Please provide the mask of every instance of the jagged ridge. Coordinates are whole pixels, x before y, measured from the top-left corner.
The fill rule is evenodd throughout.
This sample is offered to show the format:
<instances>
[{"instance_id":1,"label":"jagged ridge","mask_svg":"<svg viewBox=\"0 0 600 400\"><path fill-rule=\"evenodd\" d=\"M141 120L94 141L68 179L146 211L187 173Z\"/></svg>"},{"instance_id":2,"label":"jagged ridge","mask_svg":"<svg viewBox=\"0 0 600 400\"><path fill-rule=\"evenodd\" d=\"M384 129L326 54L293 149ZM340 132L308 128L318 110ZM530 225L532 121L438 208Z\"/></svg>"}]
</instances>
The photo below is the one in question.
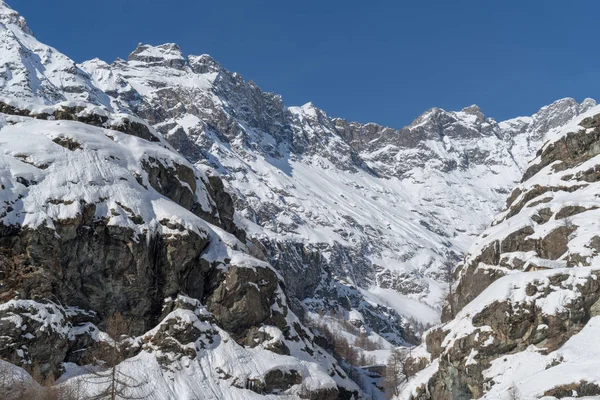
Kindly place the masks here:
<instances>
[{"instance_id":1,"label":"jagged ridge","mask_svg":"<svg viewBox=\"0 0 600 400\"><path fill-rule=\"evenodd\" d=\"M596 338L600 309L598 211L599 128L600 108L594 107L565 126L549 132L547 142L525 171L523 181L509 197L506 208L477 240L456 273L458 281L445 313L445 324L428 332L412 363L414 370L422 370L409 384L401 398L410 399L464 398L511 399L563 398L576 393L580 396L600 396L597 359L593 357L598 347Z\"/></svg>"}]
</instances>

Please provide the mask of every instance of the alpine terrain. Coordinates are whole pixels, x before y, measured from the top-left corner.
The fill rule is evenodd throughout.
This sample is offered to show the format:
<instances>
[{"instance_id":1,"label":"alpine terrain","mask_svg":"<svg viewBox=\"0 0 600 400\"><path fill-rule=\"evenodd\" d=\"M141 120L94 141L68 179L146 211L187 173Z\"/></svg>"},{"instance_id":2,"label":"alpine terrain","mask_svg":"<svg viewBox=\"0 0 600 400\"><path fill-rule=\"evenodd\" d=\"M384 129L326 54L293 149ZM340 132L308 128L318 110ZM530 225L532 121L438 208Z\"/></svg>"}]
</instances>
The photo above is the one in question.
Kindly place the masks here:
<instances>
[{"instance_id":1,"label":"alpine terrain","mask_svg":"<svg viewBox=\"0 0 600 400\"><path fill-rule=\"evenodd\" d=\"M7 398L266 399L464 399L561 398L600 394L595 338L600 325L600 272L593 268L599 251L597 174L600 149L600 109L594 100L561 99L532 115L498 122L474 105L454 113L433 107L401 130L331 117L311 103L289 108L278 95L265 92L207 55L185 56L176 44L140 45L127 58L108 63L97 58L78 65L57 50L38 41L22 16L0 0L0 388ZM390 384L390 359L401 351L402 378Z\"/></svg>"},{"instance_id":2,"label":"alpine terrain","mask_svg":"<svg viewBox=\"0 0 600 400\"><path fill-rule=\"evenodd\" d=\"M600 311L599 260L600 245L599 230L598 176L600 157L600 107L594 107L565 126L549 132L547 141L527 168L520 183L508 198L506 207L494 220L489 228L479 236L455 272L457 281L444 314L445 324L427 331L422 345L413 351L407 365L411 375L416 373L400 397L407 399L514 399L597 398L600 394L600 381L598 360Z\"/></svg>"}]
</instances>

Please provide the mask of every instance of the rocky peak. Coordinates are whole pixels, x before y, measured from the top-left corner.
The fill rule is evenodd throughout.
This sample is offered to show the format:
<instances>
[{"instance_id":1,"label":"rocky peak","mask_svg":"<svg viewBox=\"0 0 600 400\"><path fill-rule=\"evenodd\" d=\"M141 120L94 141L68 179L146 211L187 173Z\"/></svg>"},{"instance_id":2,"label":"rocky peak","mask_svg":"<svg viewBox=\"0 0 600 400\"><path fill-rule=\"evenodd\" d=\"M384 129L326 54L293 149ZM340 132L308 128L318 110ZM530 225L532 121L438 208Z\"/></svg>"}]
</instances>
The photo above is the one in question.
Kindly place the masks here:
<instances>
[{"instance_id":1,"label":"rocky peak","mask_svg":"<svg viewBox=\"0 0 600 400\"><path fill-rule=\"evenodd\" d=\"M594 99L590 98L585 98L580 104L580 112L585 112L599 104Z\"/></svg>"},{"instance_id":2,"label":"rocky peak","mask_svg":"<svg viewBox=\"0 0 600 400\"><path fill-rule=\"evenodd\" d=\"M483 113L481 109L476 105L471 105L461 110L463 113L477 117L477 122L481 123L485 122L485 118Z\"/></svg>"},{"instance_id":3,"label":"rocky peak","mask_svg":"<svg viewBox=\"0 0 600 400\"><path fill-rule=\"evenodd\" d=\"M300 115L304 118L312 119L316 120L323 117L327 118L326 117L325 113L321 110L312 102L308 102L300 107L290 107L289 110L296 115Z\"/></svg>"},{"instance_id":4,"label":"rocky peak","mask_svg":"<svg viewBox=\"0 0 600 400\"><path fill-rule=\"evenodd\" d=\"M43 105L52 105L65 101L85 101L99 105L108 106L110 101L106 95L93 86L88 75L78 68L76 64L66 56L55 49L37 41L21 16L15 11L10 8L3 2L0 11L0 53L1 57L0 68L0 97Z\"/></svg>"},{"instance_id":5,"label":"rocky peak","mask_svg":"<svg viewBox=\"0 0 600 400\"><path fill-rule=\"evenodd\" d=\"M416 118L408 127L411 128L417 127L429 121L437 118L441 115L446 113L443 109L436 107L434 107L426 111Z\"/></svg>"},{"instance_id":6,"label":"rocky peak","mask_svg":"<svg viewBox=\"0 0 600 400\"><path fill-rule=\"evenodd\" d=\"M33 35L33 33L27 25L25 18L21 16L18 12L9 7L3 0L0 0L0 24L9 24L18 26L22 30L28 34Z\"/></svg>"},{"instance_id":7,"label":"rocky peak","mask_svg":"<svg viewBox=\"0 0 600 400\"><path fill-rule=\"evenodd\" d=\"M183 68L186 65L187 61L182 51L178 45L173 43L169 43L157 46L153 46L140 43L136 49L129 55L128 60L135 62L145 63L151 66L164 66L179 69Z\"/></svg>"},{"instance_id":8,"label":"rocky peak","mask_svg":"<svg viewBox=\"0 0 600 400\"><path fill-rule=\"evenodd\" d=\"M545 133L553 129L564 125L575 117L585 112L596 105L595 101L591 99L585 99L581 104L572 98L563 98L547 106L541 108L537 113L533 115L534 123L534 132L543 139Z\"/></svg>"},{"instance_id":9,"label":"rocky peak","mask_svg":"<svg viewBox=\"0 0 600 400\"><path fill-rule=\"evenodd\" d=\"M212 73L216 73L221 71L222 69L221 65L213 58L207 54L196 56L189 56L189 63L191 67L194 72L199 74Z\"/></svg>"},{"instance_id":10,"label":"rocky peak","mask_svg":"<svg viewBox=\"0 0 600 400\"><path fill-rule=\"evenodd\" d=\"M106 62L98 58L94 58L94 59L89 60L82 63L81 65L85 71L89 70L98 69L103 69L105 70L110 69L110 65Z\"/></svg>"}]
</instances>

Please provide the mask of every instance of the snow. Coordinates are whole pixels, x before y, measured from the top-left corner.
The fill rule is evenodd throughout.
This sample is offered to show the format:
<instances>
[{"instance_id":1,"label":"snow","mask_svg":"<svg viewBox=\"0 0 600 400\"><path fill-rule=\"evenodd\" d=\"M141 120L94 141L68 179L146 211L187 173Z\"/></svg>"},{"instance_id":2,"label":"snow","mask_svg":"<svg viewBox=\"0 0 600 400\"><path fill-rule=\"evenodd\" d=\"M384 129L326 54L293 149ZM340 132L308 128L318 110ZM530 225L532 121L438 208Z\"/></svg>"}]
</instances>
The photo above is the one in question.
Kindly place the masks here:
<instances>
[{"instance_id":1,"label":"snow","mask_svg":"<svg viewBox=\"0 0 600 400\"><path fill-rule=\"evenodd\" d=\"M493 361L491 367L484 372L484 376L488 379L492 379L495 383L482 399L508 399L507 392L509 387L516 386L523 400L537 399L550 389L583 381L590 383L600 384L600 376L598 372L600 368L600 346L597 339L600 332L600 317L593 317L578 334L574 335L559 349L547 355L543 355L535 346L531 346L526 350L516 354L503 356Z\"/></svg>"},{"instance_id":2,"label":"snow","mask_svg":"<svg viewBox=\"0 0 600 400\"><path fill-rule=\"evenodd\" d=\"M235 174L236 179L231 182L252 207L258 207L266 202L284 202L284 209L274 224L261 227L247 220L241 221L248 232L258 237L265 235L282 241L293 240L314 243L342 244L348 246L357 246L368 238L359 226L369 226L375 231L383 232L377 247L373 246L371 258L372 262L389 270L428 273L423 267L434 262L448 251L445 240L453 244L454 252L459 253L465 251L471 240L469 233L485 224L485 219L472 218L464 228L465 233L442 240L439 235L430 231L420 222L432 207L423 200L425 191L431 196L434 189L422 187L409 181L401 181L396 178L388 179L377 179L362 171L354 172L341 171L325 160L312 163L289 161L290 175L278 173L272 169L273 161L257 158L248 163L248 171ZM443 290L438 281L426 280L430 295L421 299L428 307L438 308L441 302ZM476 196L465 191L458 184L452 187L459 192L453 200L447 192L442 195L449 203L464 204L465 195L474 201L467 202L480 207L481 203L476 201ZM448 229L461 216L454 209L440 206L436 218L447 223ZM281 225L292 225L296 221L300 221L291 233ZM279 191L287 193L284 200L272 194ZM437 318L428 313L424 316L428 323ZM489 203L483 206L492 214L494 206ZM435 174L420 179L427 182L435 178ZM478 180L472 188L484 183ZM339 234L339 227L347 234Z\"/></svg>"},{"instance_id":3,"label":"snow","mask_svg":"<svg viewBox=\"0 0 600 400\"><path fill-rule=\"evenodd\" d=\"M578 289L590 279L597 280L595 273L600 270L596 268L580 267L537 271L531 272L517 272L499 279L494 282L489 286L478 296L461 310L453 320L443 325L443 329L448 332L441 345L447 349L451 348L456 340L469 335L478 330L482 332L492 330L488 326L479 327L473 326L472 319L490 305L496 302L509 302L515 307L520 304L535 303L542 313L548 315L554 315L565 310L565 306L580 297ZM534 283L539 287L551 287L552 291L546 295L540 290L533 295L527 295L526 290L529 283ZM563 280L557 285L552 285L549 278L561 274L567 275L567 279Z\"/></svg>"},{"instance_id":4,"label":"snow","mask_svg":"<svg viewBox=\"0 0 600 400\"><path fill-rule=\"evenodd\" d=\"M542 354L545 349L531 345L526 350L513 354L500 355L483 374L486 382L491 381L483 398L489 400L503 399L510 400L509 394L512 387L516 387L521 399L528 400L539 399L547 391L555 387L585 381L592 383L600 382L598 357L600 349L597 338L600 331L600 317L594 316L580 332L573 336L560 348L546 355ZM472 319L479 313L495 302L508 302L514 307L527 303L535 303L542 313L548 315L555 315L565 310L564 306L581 298L579 290L588 279L595 280L600 268L583 267L554 270L516 273L497 280L457 314L453 320L441 326L446 335L442 343L443 352L440 358L446 357L446 353L459 339L475 333L474 341L478 343L478 332L493 332L489 326L473 326ZM419 386L426 385L438 368L439 358L432 361L427 368L420 372L404 386L400 399L409 399ZM465 360L465 366L476 365L478 350L473 347ZM413 358L429 357L424 344L413 350ZM566 279L554 285L550 283L549 278L557 274L568 275ZM532 283L538 286L538 292L530 297L525 292L525 288ZM479 349L494 344L493 333L482 343L477 344ZM538 330L548 329L547 325L542 324L537 327ZM544 287L548 287L548 294L544 295Z\"/></svg>"},{"instance_id":5,"label":"snow","mask_svg":"<svg viewBox=\"0 0 600 400\"><path fill-rule=\"evenodd\" d=\"M197 306L195 311L179 309L175 310L166 316L162 323L138 339L146 344L140 354L121 363L118 368L120 372L133 378L134 382L141 383L141 387L132 389L130 395L159 400L176 399L212 399L216 400L259 399L296 399L302 385L294 385L280 396L258 394L244 388L247 382L254 380L261 380L268 372L276 369L287 372L293 370L300 374L303 379L302 387L309 390L334 388L339 384L355 391L356 387L331 376L331 358L323 356L317 361L303 352L304 356L299 359L299 353L294 356L279 355L265 349L263 344L254 348L245 348L237 344L226 332L209 322L202 321L197 317L209 313L194 299L179 298ZM181 330L191 325L204 334L195 343L179 344L194 351L198 356L191 358L186 356L173 358L151 342L152 338L160 330L163 323L174 319ZM92 395L102 389L102 385L91 379L86 370L71 365L59 381L61 385L82 386L88 395ZM170 360L167 369L158 362L159 358L163 359L168 356ZM277 337L277 327L265 327L266 331ZM206 346L200 344L200 340L208 340L210 344ZM292 353L297 351L292 347Z\"/></svg>"},{"instance_id":6,"label":"snow","mask_svg":"<svg viewBox=\"0 0 600 400\"><path fill-rule=\"evenodd\" d=\"M577 179L584 171L596 169L600 161L600 157L592 153L587 159L575 165L557 170L562 160L556 160L517 186L521 192L493 222L471 247L465 263L481 270L496 269L507 275L494 282L460 311L454 319L440 327L445 334L440 358L444 358L459 339L472 335L477 347L472 349L465 359L465 366L476 364L478 351L495 343L495 335L490 326L473 326L473 318L496 302L509 304L513 309L533 305L544 315L560 315L570 309L566 306L582 301L581 289L598 280L598 250L595 244L600 214L596 208L600 185L592 180L582 181ZM541 399L551 389L586 382L597 385L599 381L597 357L599 321L593 306L590 319L580 332L571 336L565 344L549 354L544 354L547 349L531 345L526 350L498 356L484 373L485 382L483 399L511 399L516 394L520 400ZM566 252L550 258L536 246L531 251L503 252L501 243L511 234L527 226L531 232L525 240L542 240L559 228L568 227L571 232L565 237ZM582 132L583 128L578 124L585 118L600 115L600 108L592 101L586 100L579 106L585 109L583 113L559 127L548 131L544 138L549 140L545 148L571 132ZM514 127L530 124L546 112L546 121L558 118L548 106L531 119L516 119L507 123ZM500 258L498 265L486 265L478 258L488 246L495 246ZM560 109L576 107L567 99L556 102L553 106ZM566 219L557 215L567 207L580 208ZM410 382L402 398L408 398L417 386L417 382ZM482 332L491 332L484 343L477 343ZM527 202L515 213L513 208L527 198ZM535 329L541 331L549 329L548 325L540 324ZM546 270L530 271L528 266L542 267ZM529 163L530 167L542 161L539 157ZM542 187L551 188L544 193L535 192ZM472 269L465 269L463 273L471 273ZM526 290L533 285L538 290Z\"/></svg>"},{"instance_id":7,"label":"snow","mask_svg":"<svg viewBox=\"0 0 600 400\"><path fill-rule=\"evenodd\" d=\"M0 219L6 224L18 224L35 228L43 224L53 227L53 221L77 218L82 212L81 202L96 205L96 219L106 218L111 225L126 226L140 233L152 230L169 231L160 221L166 219L180 224L189 230L205 236L209 229L205 222L155 191L150 185L142 164L152 157L168 167L177 164L193 167L184 159L167 148L126 134L70 121L42 121L29 118L8 116L10 124L0 129L0 172L0 181L5 188L0 193ZM210 209L209 197L201 183L195 195L204 209ZM63 140L76 143L79 148L72 151L55 142ZM138 225L132 220L133 216L141 216L144 222ZM142 177L143 186L137 182L134 175ZM25 179L30 185L23 185L19 179ZM199 181L203 175L198 172Z\"/></svg>"},{"instance_id":8,"label":"snow","mask_svg":"<svg viewBox=\"0 0 600 400\"><path fill-rule=\"evenodd\" d=\"M236 223L247 231L251 238L307 244L317 248L343 288L359 292L367 305L384 305L409 319L429 325L437 322L446 287L442 275L444 264L467 252L477 234L488 226L538 147L547 139L555 140L585 117L600 111L589 98L580 104L564 98L532 115L498 123L484 118L476 105L455 113L433 108L404 130L388 132L393 141L378 136L360 150L354 150L335 128L336 122L311 103L286 109L278 96L262 92L236 74L226 71L207 55L185 57L176 44L138 46L128 61L118 60L111 64L95 59L78 65L58 51L37 41L22 18L0 1L0 101L35 114L51 113L64 106L83 106L80 116L94 114L110 118L104 129L68 121L44 121L0 115L0 222L33 228L54 226L56 221L81 218L84 203L95 205L95 219L130 228L138 235L156 232L173 235L193 232L211 241L203 257L221 270L233 265L243 268L272 268L269 264L248 255L248 247L233 236L209 224L151 188L144 165L152 160L168 169L179 164L194 170L197 187L194 196L204 211L215 212L215 205L204 186L207 171L219 170L236 200ZM179 372L166 373L155 357L161 349L147 349L122 367L154 385L150 388L154 398L191 398L246 399L264 397L235 386L216 372L217 367L240 380L259 378L271 368L299 370L308 388L325 388L349 382L331 376L334 363L329 355L308 356L301 343L288 343L292 356L277 355L263 348L269 341L251 350L240 347L224 332L197 317L209 313L198 304L196 311L176 310L169 316L201 330L217 329L219 338L211 348L200 351L197 359L174 360L171 366ZM578 293L561 286L544 298L525 295L525 286L531 278L548 287L550 273L567 273L573 287L591 277L591 269L565 269L569 254L579 254L590 264L599 257L588 245L599 229L600 211L591 210L571 218L577 229L566 253L557 260L545 260L534 252L503 253L503 258L553 270L524 275L516 271L492 285L445 327L450 330L444 345L484 327L474 328L469 319L492 302L510 298L514 303L536 301L544 313L556 313ZM594 184L573 194L554 191L551 202L539 205L491 228L472 248L472 254L526 225L536 228L530 238L542 238L564 223L555 219L537 226L530 217L544 206L556 212L564 205L594 206L598 191ZM131 114L154 116L152 110L167 115L155 125L171 139L183 129L186 139L202 148L201 156L194 155L195 167L178 153L153 129L157 144L109 129L125 119L145 123ZM71 328L63 318L68 309L51 315L45 308L31 303L37 312L27 316L43 321L41 332L51 329L71 338L87 333L97 340L110 340L91 323ZM549 166L521 188L558 183ZM412 391L436 371L437 361L421 372L407 390ZM335 261L335 247L343 246L361 260ZM162 107L165 88L175 90L181 101ZM279 327L264 326L259 329L277 341L284 337ZM384 340L385 348L368 353L384 363L392 346ZM64 384L83 379L73 366L68 366ZM206 122L214 115L228 126L221 132ZM361 309L349 310L350 320L366 323ZM599 163L594 158L570 171L577 174ZM437 117L448 120L440 137L434 123ZM22 317L14 313L4 320L22 327ZM184 233L165 227L165 219L183 226ZM290 328L298 321L291 312L285 317ZM574 341L571 357L579 355L581 343ZM298 394L298 386L283 395L292 398ZM477 353L473 351L466 362L475 363ZM531 349L531 366L539 357ZM590 110L569 124L569 118ZM258 109L259 123L250 110ZM369 330L373 340L381 337ZM273 117L265 125L263 116ZM282 289L277 295L285 302ZM484 346L494 343L490 336ZM417 145L403 144L414 139Z\"/></svg>"},{"instance_id":9,"label":"snow","mask_svg":"<svg viewBox=\"0 0 600 400\"><path fill-rule=\"evenodd\" d=\"M66 320L64 314L64 310L60 307L52 303L42 304L32 300L11 300L0 305L0 311L10 315L1 319L7 321L19 328L24 327L23 317L25 317L41 323L36 334L43 335L47 335L52 332L64 337L68 337L71 326ZM22 312L26 310L29 312Z\"/></svg>"},{"instance_id":10,"label":"snow","mask_svg":"<svg viewBox=\"0 0 600 400\"><path fill-rule=\"evenodd\" d=\"M140 43L135 53L136 57L146 57L164 60L184 60L184 57L181 51L177 45L172 43L169 43L159 46L144 45Z\"/></svg>"},{"instance_id":11,"label":"snow","mask_svg":"<svg viewBox=\"0 0 600 400\"><path fill-rule=\"evenodd\" d=\"M294 137L316 138L323 150L315 154L299 154L273 133L260 130L235 114L235 106L240 107L229 94L225 94L228 76L240 91L244 84L239 76L224 70L206 57L188 57L218 69L196 73L186 67L179 69L159 64L136 61L138 56L161 58L171 44L155 47L143 45L134 52L134 60L129 62L120 60L110 65L94 60L81 65L93 78L94 84L111 93L128 93L132 90L151 104L155 103L163 87L173 88L194 99L193 103L178 103L183 112L156 125L169 127L169 135L182 128L189 138L203 144L212 141L207 151L209 157L227 177L226 184L242 205L237 214L243 227L252 237L310 244L361 248L372 268L381 267L394 273L407 274L423 286L423 292L405 294L409 303L420 302L439 313L444 288L438 277L441 266L449 257L457 257L468 249L475 235L486 226L518 179L521 167L532 153L523 153L515 164L507 151L509 144L502 142L494 134L465 141L455 133L461 127L476 130L480 123L477 116L468 112L446 113L457 120L457 128L444 137L445 144L436 139L425 140L415 149L388 145L360 154L368 166L394 174L410 160L410 172L403 177L385 175L379 177L363 168L355 168L349 155L351 150L345 141L326 125L332 121L312 103L286 109L294 119ZM204 120L221 111L234 118L241 132L234 138L225 138L210 131ZM464 169L441 172L444 162L461 162L461 155L474 149L490 152L494 163L474 164ZM379 277L372 282L359 282L351 264L344 273L347 281L366 289L371 285L380 286ZM415 132L430 123L431 116L444 110L433 109L409 128ZM270 206L277 210L272 219L256 221L256 212ZM383 162L377 157L395 153L395 163ZM117 95L112 101L114 107L129 107ZM435 318L427 311L422 322L431 323ZM419 159L424 153L432 159L421 166ZM282 157L273 156L271 151L263 153L260 149L275 149ZM330 260L331 251L325 249L323 257ZM420 313L411 312L409 316L418 317ZM200 160L198 167L204 166L205 160Z\"/></svg>"},{"instance_id":12,"label":"snow","mask_svg":"<svg viewBox=\"0 0 600 400\"><path fill-rule=\"evenodd\" d=\"M4 396L8 396L8 398L12 398L11 393L12 390L18 390L18 388L27 387L39 388L39 384L23 369L8 362L0 359L0 390L2 390ZM0 13L2 10L2 4L0 1Z\"/></svg>"},{"instance_id":13,"label":"snow","mask_svg":"<svg viewBox=\"0 0 600 400\"><path fill-rule=\"evenodd\" d=\"M486 247L500 242L510 234L528 226L534 231L527 239L542 239L557 229L570 224L575 230L568 236L567 251L555 260L545 259L535 252L520 255L504 253L500 256L510 262L515 257L525 262L524 269L532 265L548 268L561 268L567 266L568 260L580 259L579 265L591 265L598 262L600 258L591 245L598 232L600 212L597 208L597 197L600 192L600 185L596 182L583 182L569 177L577 177L585 171L595 168L600 162L600 156L594 156L571 168L555 172L553 164L547 166L526 181L516 187L522 193L512 202L513 206L522 202L529 193L541 187L550 188L546 192L529 199L519 213L510 217L511 207L499 214L485 234L478 238L470 250L467 262L472 262ZM591 108L565 125L549 131L546 147L571 132L577 132L583 129L579 124L583 119L600 113L600 107L596 106ZM567 218L556 218L556 214L567 206L581 207L584 211ZM549 220L538 223L535 217L543 210L551 215ZM530 167L540 162L539 157L530 162ZM559 163L558 159L554 164Z\"/></svg>"},{"instance_id":14,"label":"snow","mask_svg":"<svg viewBox=\"0 0 600 400\"><path fill-rule=\"evenodd\" d=\"M385 289L375 286L367 290L361 290L367 300L374 300L375 303L385 305L393 309L401 315L408 316L416 321L420 321L427 325L431 325L439 323L439 311L425 303L400 294L396 291L391 289Z\"/></svg>"},{"instance_id":15,"label":"snow","mask_svg":"<svg viewBox=\"0 0 600 400\"><path fill-rule=\"evenodd\" d=\"M302 244L320 249L324 260L335 263L336 248L360 249L360 260L349 260L348 265L333 265L339 279L370 292L372 300L380 304L403 303L392 307L405 316L429 324L437 320L446 286L440 279L445 262L454 261L468 250L475 236L487 227L521 176L522 170L545 138L536 136L547 127L562 123L562 115L577 113L592 103L579 105L569 98L542 109L532 117L524 117L498 124L490 119L482 121L478 107L473 106L457 113L434 108L423 114L405 131L393 131L393 135L414 135L420 139L417 145L401 145L403 139L356 153L335 129L335 121L311 103L298 107L281 108L281 116L266 99L274 95L258 92L255 85L244 82L240 75L226 71L207 55L184 57L174 44L160 46L139 45L128 61L118 60L111 65L95 60L81 64L81 68L89 73L95 85L112 94L112 107L116 109L159 109L162 116L155 126L171 138L183 131L190 142L181 151L191 150L199 168L214 167L226 178L225 184L236 199L236 218L249 236L256 239ZM416 282L421 289L396 296L393 289L385 293L376 289L388 284L388 273L409 282ZM164 89L186 100L166 108L161 100ZM438 117L450 120L442 140L431 126ZM167 63L152 60L187 60L183 67L172 67ZM357 270L362 262L369 265L369 274ZM486 155L484 161L475 159L479 153ZM220 132L213 125L229 126ZM356 164L354 156L365 162L361 165ZM291 134L281 127L290 124ZM366 124L376 130L377 124Z\"/></svg>"},{"instance_id":16,"label":"snow","mask_svg":"<svg viewBox=\"0 0 600 400\"><path fill-rule=\"evenodd\" d=\"M435 359L431 364L424 369L420 371L403 387L399 397L401 399L409 399L413 395L417 395L417 389L423 387L427 388L427 384L433 375L438 370L439 360Z\"/></svg>"},{"instance_id":17,"label":"snow","mask_svg":"<svg viewBox=\"0 0 600 400\"><path fill-rule=\"evenodd\" d=\"M2 5L0 17L0 52L3 62L0 66L0 96L5 97L14 97L33 103L47 105L66 100L84 100L94 104L108 106L110 101L107 95L92 85L87 74L77 68L72 60L54 49L39 42L27 27L23 18L10 9L6 5Z\"/></svg>"}]
</instances>

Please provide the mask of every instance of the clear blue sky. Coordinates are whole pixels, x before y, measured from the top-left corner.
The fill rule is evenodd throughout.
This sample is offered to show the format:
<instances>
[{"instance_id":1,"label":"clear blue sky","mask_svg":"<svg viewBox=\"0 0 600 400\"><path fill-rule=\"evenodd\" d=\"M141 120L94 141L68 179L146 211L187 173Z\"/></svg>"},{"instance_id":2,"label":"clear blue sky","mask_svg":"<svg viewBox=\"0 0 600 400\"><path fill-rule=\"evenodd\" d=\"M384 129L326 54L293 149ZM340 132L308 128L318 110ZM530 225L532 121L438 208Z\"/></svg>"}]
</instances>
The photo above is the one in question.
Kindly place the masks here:
<instances>
[{"instance_id":1,"label":"clear blue sky","mask_svg":"<svg viewBox=\"0 0 600 400\"><path fill-rule=\"evenodd\" d=\"M154 44L177 42L187 54L209 53L228 69L239 72L248 80L252 79L264 90L280 93L288 106L312 101L330 115L365 122L372 121L395 127L404 126L425 110L435 106L450 110L457 110L474 103L480 105L486 115L501 119L533 113L541 106L563 97L574 97L580 101L586 97L600 98L598 21L600 2L593 0L564 1L554 0L488 0L377 1L305 0L301 2L244 0L101 0L6 0L24 15L40 40L57 48L78 62L95 57L111 62L117 57L126 58L139 42Z\"/></svg>"}]
</instances>

